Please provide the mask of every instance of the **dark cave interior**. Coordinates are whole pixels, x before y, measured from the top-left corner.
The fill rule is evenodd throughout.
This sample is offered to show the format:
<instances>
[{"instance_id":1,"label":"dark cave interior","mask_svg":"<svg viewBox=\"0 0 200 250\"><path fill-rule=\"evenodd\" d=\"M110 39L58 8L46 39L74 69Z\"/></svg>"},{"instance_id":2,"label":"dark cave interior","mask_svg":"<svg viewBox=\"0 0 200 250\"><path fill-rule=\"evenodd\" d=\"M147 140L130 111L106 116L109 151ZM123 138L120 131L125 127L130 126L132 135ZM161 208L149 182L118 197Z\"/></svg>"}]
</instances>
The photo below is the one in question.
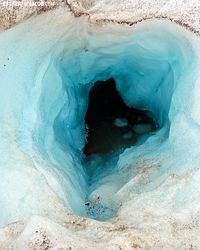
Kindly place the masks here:
<instances>
[{"instance_id":1,"label":"dark cave interior","mask_svg":"<svg viewBox=\"0 0 200 250\"><path fill-rule=\"evenodd\" d=\"M106 81L97 81L91 89L89 95L89 102L87 112L85 116L87 142L84 148L84 154L87 156L94 154L106 154L117 150L124 149L131 146L135 144L137 140L141 135L152 132L156 129L155 121L149 116L147 111L137 109L129 107L125 104L118 91L117 90L115 81L112 77Z\"/></svg>"}]
</instances>

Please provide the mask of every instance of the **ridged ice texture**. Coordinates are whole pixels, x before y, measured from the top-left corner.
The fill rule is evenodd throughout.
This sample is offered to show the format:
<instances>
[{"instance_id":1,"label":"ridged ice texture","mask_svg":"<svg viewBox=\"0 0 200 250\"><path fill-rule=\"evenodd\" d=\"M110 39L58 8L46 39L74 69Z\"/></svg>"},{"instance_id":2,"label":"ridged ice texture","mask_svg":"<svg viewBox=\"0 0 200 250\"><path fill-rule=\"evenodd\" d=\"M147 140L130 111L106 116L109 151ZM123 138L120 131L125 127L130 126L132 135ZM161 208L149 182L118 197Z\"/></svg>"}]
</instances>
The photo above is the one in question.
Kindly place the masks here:
<instances>
[{"instance_id":1,"label":"ridged ice texture","mask_svg":"<svg viewBox=\"0 0 200 250\"><path fill-rule=\"evenodd\" d=\"M55 24L51 23L55 29L51 31L49 23L40 32L40 25L37 21L30 34L29 32L31 21L16 27L6 33L2 33L0 38L1 58L1 90L2 96L0 103L1 139L1 144L3 160L0 164L1 171L0 180L0 190L5 190L4 194L0 193L0 213L5 215L0 218L2 224L18 218L25 217L32 213L39 213L49 202L47 192L42 205L37 202L37 194L34 198L39 208L33 206L30 197L36 194L30 193L26 183L27 179L20 175L26 168L29 160L44 176L49 186L63 202L77 214L85 216L87 212L84 205L85 201L100 196L102 204L108 211L103 215L90 215L98 219L111 218L121 202L126 201L131 192L141 193L155 189L169 174L180 174L191 168L196 168L200 161L198 154L200 147L199 115L197 111L199 107L197 95L199 75L198 71L199 59L193 43L181 29L177 30L169 23L154 22L140 25L136 28L117 25L108 25L102 26L88 25L85 19L71 21L69 17L68 24L57 29ZM84 119L87 108L89 90L97 80L106 80L112 77L115 79L118 91L128 106L148 110L159 125L159 130L148 138L141 138L137 145L126 150L119 155L113 155L100 162L101 169L96 158L97 170L90 186L84 168L82 151L86 140L85 136ZM42 191L46 185L32 178L31 171L29 177L31 185L36 186ZM20 183L20 187L16 186L12 178L16 168L16 162L20 162L20 166L17 179ZM141 181L140 176L142 172L149 169L148 178ZM23 154L22 160L12 161L13 155ZM13 140L18 146L12 151ZM12 196L13 190L16 192L13 198L4 198ZM24 208L15 210L15 206ZM183 202L180 196L178 203Z\"/></svg>"}]
</instances>

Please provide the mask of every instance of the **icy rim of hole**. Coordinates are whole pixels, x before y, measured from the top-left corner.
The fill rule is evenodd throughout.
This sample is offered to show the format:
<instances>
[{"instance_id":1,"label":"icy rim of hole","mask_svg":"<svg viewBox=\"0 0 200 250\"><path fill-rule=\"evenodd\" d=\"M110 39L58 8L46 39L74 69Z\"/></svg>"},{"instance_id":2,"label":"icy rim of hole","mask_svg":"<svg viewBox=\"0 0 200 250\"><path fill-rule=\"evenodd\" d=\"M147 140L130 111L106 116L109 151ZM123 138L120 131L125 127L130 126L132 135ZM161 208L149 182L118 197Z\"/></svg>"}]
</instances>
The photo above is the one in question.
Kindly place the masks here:
<instances>
[{"instance_id":1,"label":"icy rim of hole","mask_svg":"<svg viewBox=\"0 0 200 250\"><path fill-rule=\"evenodd\" d=\"M116 27L109 34L105 28L88 27L84 30L76 31L81 36L69 32L54 46L38 70L34 87L30 93L29 99L30 103L25 105L23 131L27 131L21 138L21 144L24 150L33 156L38 168L46 177L49 184L64 202L69 207L78 215L87 216L85 200L101 197L103 206L110 209L105 219L112 217L114 212L127 197L121 194L123 189L131 180L135 180L141 169L132 167L140 160L156 159L159 163L150 174L148 183L141 183L136 180L135 184L129 191L139 193L153 189L171 172L179 171L175 169L164 160L173 152L176 153L168 160L176 162L177 153L183 153L185 158L191 150L183 143L193 141L193 145L197 140L192 133L191 137L184 133L184 137L181 133L187 131L191 118L191 104L189 96L191 86L187 83L194 79L196 72L197 58L193 50L192 43L186 38L182 32L176 32L173 25L147 24L135 29L130 28L124 34L121 29ZM92 186L88 187L88 177L85 172L82 159L85 142L85 131L84 118L87 108L89 91L95 82L105 80L114 77L118 91L127 105L134 108L149 110L159 124L160 130L154 135L140 142L137 146L129 148L117 157L113 156L105 160L104 171L97 176ZM26 129L28 119L33 121ZM95 219L104 219L97 215ZM182 102L183 97L187 102ZM192 152L195 156L196 149Z\"/></svg>"}]
</instances>

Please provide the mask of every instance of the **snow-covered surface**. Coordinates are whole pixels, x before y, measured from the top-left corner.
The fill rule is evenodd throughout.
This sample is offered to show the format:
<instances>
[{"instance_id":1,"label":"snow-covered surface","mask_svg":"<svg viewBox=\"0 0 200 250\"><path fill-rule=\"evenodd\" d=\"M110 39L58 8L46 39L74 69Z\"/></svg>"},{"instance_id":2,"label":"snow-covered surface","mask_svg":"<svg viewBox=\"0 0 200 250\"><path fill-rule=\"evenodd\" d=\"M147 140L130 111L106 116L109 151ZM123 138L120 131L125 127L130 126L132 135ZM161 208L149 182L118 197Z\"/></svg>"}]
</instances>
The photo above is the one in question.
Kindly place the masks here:
<instances>
[{"instance_id":1,"label":"snow-covered surface","mask_svg":"<svg viewBox=\"0 0 200 250\"><path fill-rule=\"evenodd\" d=\"M199 56L200 51L198 38L184 28L172 25L170 21L160 20L147 21L131 26L108 23L104 25L88 23L88 16L74 17L67 7L57 9L33 18L0 34L1 67L0 102L0 173L0 217L0 249L199 249L200 217L200 173L199 169L200 133L199 97L200 75L198 70L200 61ZM154 113L162 129L143 144L125 151L119 158L116 169L109 174L98 177L91 193L91 198L100 195L105 198L104 203L109 206L119 204L119 210L112 220L101 222L76 216L71 210L84 215L84 200L87 193L87 179L78 158L84 142L82 119L86 105L84 99L88 90L83 87L97 76L101 79L110 74L110 69L103 74L108 66L115 68L112 72L117 79L117 87L124 99L129 105L147 108ZM138 9L133 1L128 2L104 1L85 1L84 6L90 11L92 21L102 18L120 20L125 17L132 21L136 21L147 15L153 2L143 2L140 15L131 10ZM191 21L180 14L180 8L175 9L171 7L175 1L159 1L154 3L153 7L164 6L162 10L186 23ZM188 0L179 3L184 13L190 10ZM129 85L133 67L137 68L134 85ZM195 11L193 26L197 31L199 21ZM162 74L167 74L162 87L158 79L162 79ZM148 74L148 88L143 84ZM132 100L132 92L137 93L137 98ZM73 6L80 9L80 5L73 1ZM70 67L67 76L62 72ZM153 70L155 66L159 73L155 75ZM120 79L123 72L127 79ZM68 145L63 144L63 139L67 139ZM89 77L87 72L94 72ZM67 116L69 123L64 123ZM137 63L139 57L141 65ZM66 138L59 131L64 132ZM126 56L123 61L123 52ZM126 82L126 91L123 90ZM80 86L76 88L78 81ZM146 60L150 62L147 66Z\"/></svg>"},{"instance_id":2,"label":"snow-covered surface","mask_svg":"<svg viewBox=\"0 0 200 250\"><path fill-rule=\"evenodd\" d=\"M134 22L142 21L142 19L157 18L166 18L185 25L190 27L198 32L200 31L199 22L200 17L199 16L200 6L200 2L197 0L153 0L155 1L147 0L103 0L99 1L87 0L71 0L67 1L71 4L73 10L77 12L85 12L89 14L91 20L95 21L95 22L99 20L101 22L102 19L111 20Z\"/></svg>"},{"instance_id":3,"label":"snow-covered surface","mask_svg":"<svg viewBox=\"0 0 200 250\"><path fill-rule=\"evenodd\" d=\"M8 28L30 17L30 16L39 14L59 7L63 8L65 6L74 12L78 16L84 14L88 15L91 21L95 22L97 21L102 22L102 20L112 20L122 22L126 21L131 22L137 22L143 19L156 18L167 18L183 25L187 26L195 32L200 33L200 26L199 24L200 18L199 14L200 10L200 2L197 0L126 0L77 0L50 0L46 1L40 0L35 1L25 0L7 1L10 2L15 2L19 3L19 6L16 4L4 7L6 0L0 0L0 18L1 22L0 27L2 29ZM33 2L43 3L42 7L23 7L28 3L35 3Z\"/></svg>"}]
</instances>

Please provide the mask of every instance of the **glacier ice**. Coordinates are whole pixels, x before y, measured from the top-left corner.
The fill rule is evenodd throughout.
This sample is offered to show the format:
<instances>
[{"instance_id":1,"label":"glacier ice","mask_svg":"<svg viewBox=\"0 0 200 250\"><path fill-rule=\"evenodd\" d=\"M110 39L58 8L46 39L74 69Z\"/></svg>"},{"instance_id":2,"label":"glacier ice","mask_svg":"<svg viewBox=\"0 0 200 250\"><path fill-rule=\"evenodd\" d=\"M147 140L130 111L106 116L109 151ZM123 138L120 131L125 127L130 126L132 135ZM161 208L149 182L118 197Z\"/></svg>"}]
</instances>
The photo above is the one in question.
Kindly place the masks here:
<instances>
[{"instance_id":1,"label":"glacier ice","mask_svg":"<svg viewBox=\"0 0 200 250\"><path fill-rule=\"evenodd\" d=\"M123 202L127 201L130 194L139 194L153 190L168 176L172 174L180 175L191 169L199 168L200 134L199 126L200 122L198 94L199 90L199 65L198 46L186 31L175 27L167 22L148 22L140 24L135 27L130 27L113 24L100 25L90 24L84 18L73 20L68 15L65 25L48 20L41 28L40 23L43 17L32 19L5 32L0 34L1 62L0 137L1 141L0 148L2 156L0 162L0 189L5 191L0 193L0 201L1 225L21 218L25 218L31 214L39 214L49 202L48 191L45 187L46 181L51 190L76 214L102 220L111 218ZM85 162L83 151L86 141L84 117L87 110L89 92L96 81L104 81L110 78L115 78L117 89L127 106L143 110L147 110L159 126L157 131L143 135L135 145L120 152L115 152L101 157L97 155L92 156L89 163ZM141 169L147 164L151 170L146 181L138 181L137 176L141 174ZM87 203L93 203L94 210L88 212ZM91 170L93 178L89 178L85 165ZM41 174L40 178L35 175L33 169L37 169ZM42 203L36 198L44 195ZM180 196L177 205L184 202ZM30 24L32 28L30 33Z\"/></svg>"},{"instance_id":2,"label":"glacier ice","mask_svg":"<svg viewBox=\"0 0 200 250\"><path fill-rule=\"evenodd\" d=\"M123 127L127 126L128 122L129 121L125 118L116 118L113 123L115 126L119 127Z\"/></svg>"}]
</instances>

